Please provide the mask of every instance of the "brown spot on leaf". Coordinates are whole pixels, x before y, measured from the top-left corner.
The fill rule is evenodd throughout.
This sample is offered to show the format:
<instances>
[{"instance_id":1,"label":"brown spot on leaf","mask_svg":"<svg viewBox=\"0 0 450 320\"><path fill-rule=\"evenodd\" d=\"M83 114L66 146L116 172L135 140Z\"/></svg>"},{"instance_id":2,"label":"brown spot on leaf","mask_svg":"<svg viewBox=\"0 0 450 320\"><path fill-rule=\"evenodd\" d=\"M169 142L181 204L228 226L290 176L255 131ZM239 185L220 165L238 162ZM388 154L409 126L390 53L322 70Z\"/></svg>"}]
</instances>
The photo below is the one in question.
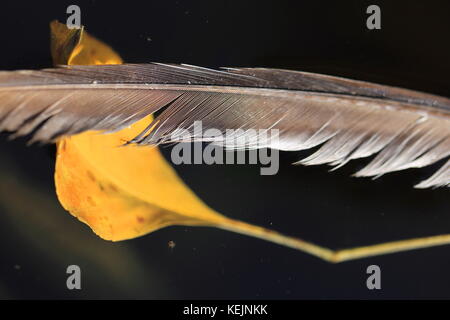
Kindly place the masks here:
<instances>
[{"instance_id":1,"label":"brown spot on leaf","mask_svg":"<svg viewBox=\"0 0 450 320\"><path fill-rule=\"evenodd\" d=\"M109 187L111 191L118 193L119 191L117 187L113 184L110 184Z\"/></svg>"},{"instance_id":2,"label":"brown spot on leaf","mask_svg":"<svg viewBox=\"0 0 450 320\"><path fill-rule=\"evenodd\" d=\"M87 176L90 180L94 182L96 181L95 177L91 171L87 170L86 172Z\"/></svg>"},{"instance_id":3,"label":"brown spot on leaf","mask_svg":"<svg viewBox=\"0 0 450 320\"><path fill-rule=\"evenodd\" d=\"M145 219L143 217L137 216L137 221L140 223L144 223Z\"/></svg>"}]
</instances>

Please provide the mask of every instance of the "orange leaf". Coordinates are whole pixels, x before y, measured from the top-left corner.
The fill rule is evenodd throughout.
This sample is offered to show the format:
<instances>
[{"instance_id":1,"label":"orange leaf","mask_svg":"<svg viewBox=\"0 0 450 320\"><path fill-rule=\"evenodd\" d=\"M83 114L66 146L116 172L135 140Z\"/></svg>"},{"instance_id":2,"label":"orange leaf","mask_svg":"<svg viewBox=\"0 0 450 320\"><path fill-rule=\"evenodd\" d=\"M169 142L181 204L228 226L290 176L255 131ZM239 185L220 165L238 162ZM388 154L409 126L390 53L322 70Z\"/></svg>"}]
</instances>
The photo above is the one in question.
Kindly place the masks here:
<instances>
[{"instance_id":1,"label":"orange leaf","mask_svg":"<svg viewBox=\"0 0 450 320\"><path fill-rule=\"evenodd\" d=\"M58 197L63 207L79 219L87 224L102 238L115 241L137 237L166 226L175 224L192 225L210 225L225 220L225 218L203 204L176 174L170 165L165 160L157 148L130 146L120 147L124 142L130 140L145 128L151 121L152 117L147 117L128 128L109 135L91 131L63 139L58 142L55 180ZM123 61L110 47L93 38L81 29L77 33L57 22L53 22L51 26L53 35L52 40L53 56L55 61L62 61L61 53L66 53L69 64L118 64ZM67 50L69 45L73 45L73 49Z\"/></svg>"},{"instance_id":2,"label":"orange leaf","mask_svg":"<svg viewBox=\"0 0 450 320\"><path fill-rule=\"evenodd\" d=\"M105 239L116 241L137 237L166 226L175 225L211 226L256 237L298 249L329 260L334 258L334 252L299 239L288 237L267 229L227 218L208 207L187 187L155 147L121 146L134 137L150 124L153 117L149 116L121 131L107 134L91 131L61 139L57 144L57 154L55 176L56 191L61 205L73 215L90 226L96 234ZM110 47L89 35L83 29L70 30L64 25L55 21L51 23L52 37L52 55L54 63L81 64L120 64L123 60Z\"/></svg>"}]
</instances>

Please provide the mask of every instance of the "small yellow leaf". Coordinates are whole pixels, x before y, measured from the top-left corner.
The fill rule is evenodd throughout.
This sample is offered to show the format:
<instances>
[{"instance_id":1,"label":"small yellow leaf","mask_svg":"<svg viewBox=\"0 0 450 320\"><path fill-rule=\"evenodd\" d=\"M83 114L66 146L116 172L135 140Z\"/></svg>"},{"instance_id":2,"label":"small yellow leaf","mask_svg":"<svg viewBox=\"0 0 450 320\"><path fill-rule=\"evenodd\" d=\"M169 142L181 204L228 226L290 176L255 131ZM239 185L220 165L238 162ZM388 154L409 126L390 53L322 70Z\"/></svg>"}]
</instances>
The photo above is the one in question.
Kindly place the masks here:
<instances>
[{"instance_id":1,"label":"small yellow leaf","mask_svg":"<svg viewBox=\"0 0 450 320\"><path fill-rule=\"evenodd\" d=\"M163 157L157 148L130 146L121 147L123 143L130 140L145 128L152 120L151 116L143 119L130 127L115 133L107 134L92 131L61 139L58 143L55 178L56 188L59 200L65 209L87 224L102 238L115 241L137 237L169 225L214 225L227 219L206 206L183 182ZM62 61L61 54L66 54L69 64L87 64L122 63L121 59L111 48L90 36L82 29L78 32L71 32L63 25L53 21L51 27L53 32L52 41L52 48L60 48L52 53L55 61ZM71 54L67 54L68 50L64 45L73 46Z\"/></svg>"},{"instance_id":2,"label":"small yellow leaf","mask_svg":"<svg viewBox=\"0 0 450 320\"><path fill-rule=\"evenodd\" d=\"M156 147L123 146L124 142L131 140L151 123L153 117L149 116L118 132L107 134L91 131L61 139L57 142L57 154L55 174L55 184L58 197L63 207L73 215L90 226L96 234L105 239L115 241L134 238L164 227L173 225L211 226L267 240L304 251L325 259L333 261L335 253L328 249L260 227L227 218L208 207L189 189L163 157ZM52 36L52 55L55 64L120 64L123 60L110 47L84 32L83 28L73 31L54 20L51 24Z\"/></svg>"}]
</instances>

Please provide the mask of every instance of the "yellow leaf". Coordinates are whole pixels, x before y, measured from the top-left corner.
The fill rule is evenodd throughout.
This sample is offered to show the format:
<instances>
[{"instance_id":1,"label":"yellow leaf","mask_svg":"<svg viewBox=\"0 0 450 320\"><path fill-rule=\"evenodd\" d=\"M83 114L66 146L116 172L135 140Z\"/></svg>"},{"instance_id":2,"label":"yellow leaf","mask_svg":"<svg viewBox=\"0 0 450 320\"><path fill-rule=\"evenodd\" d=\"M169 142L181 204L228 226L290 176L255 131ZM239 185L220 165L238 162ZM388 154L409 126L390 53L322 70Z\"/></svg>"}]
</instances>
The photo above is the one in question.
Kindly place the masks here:
<instances>
[{"instance_id":1,"label":"yellow leaf","mask_svg":"<svg viewBox=\"0 0 450 320\"><path fill-rule=\"evenodd\" d=\"M153 119L149 116L127 128L115 133L106 134L92 131L61 139L57 142L57 154L55 176L56 191L62 206L73 215L90 226L96 234L105 239L115 241L134 238L169 225L211 226L263 239L304 251L330 261L338 261L340 253L260 227L227 218L208 207L186 186L173 169L165 160L156 147L140 147L132 145L122 146L125 142L130 140L143 130ZM51 23L52 56L55 64L119 64L123 61L113 49L86 33L84 29L70 30L64 25L55 21Z\"/></svg>"},{"instance_id":2,"label":"yellow leaf","mask_svg":"<svg viewBox=\"0 0 450 320\"><path fill-rule=\"evenodd\" d=\"M60 140L57 146L57 154L55 180L58 198L65 209L90 226L96 234L105 239L117 241L137 237L166 226L178 224L189 225L211 225L226 220L223 216L208 208L182 181L156 148L148 147L139 147L131 145L122 147L123 143L133 138L153 120L150 116L119 132L108 134L90 131ZM93 38L81 29L77 32L67 29L65 25L52 21L52 44L54 61L64 62L61 55L65 53L68 64L119 64L123 61L110 47ZM73 46L70 51L66 46Z\"/></svg>"}]
</instances>

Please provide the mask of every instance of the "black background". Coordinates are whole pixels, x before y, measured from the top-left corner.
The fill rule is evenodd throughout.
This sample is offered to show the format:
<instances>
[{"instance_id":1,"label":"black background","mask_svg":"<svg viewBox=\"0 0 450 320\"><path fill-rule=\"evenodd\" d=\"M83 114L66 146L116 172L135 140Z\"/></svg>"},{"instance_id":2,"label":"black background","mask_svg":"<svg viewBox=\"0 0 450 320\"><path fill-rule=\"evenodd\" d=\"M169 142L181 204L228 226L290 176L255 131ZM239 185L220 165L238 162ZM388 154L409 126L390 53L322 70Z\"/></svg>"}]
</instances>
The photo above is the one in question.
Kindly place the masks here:
<instances>
[{"instance_id":1,"label":"black background","mask_svg":"<svg viewBox=\"0 0 450 320\"><path fill-rule=\"evenodd\" d=\"M134 240L117 243L103 241L61 208L55 196L53 183L54 147L25 146L26 140L7 141L7 135L0 135L0 298L85 298L218 299L385 298L450 298L449 250L447 246L366 259L334 265L294 250L244 236L207 228L171 227ZM38 68L51 66L48 23L55 18L65 23L67 5L77 4L81 7L82 23L90 33L109 44L119 52L126 62L147 62L152 61L195 64L207 67L274 67L323 73L405 87L450 97L448 81L450 48L448 39L450 6L448 1L285 1L215 1L92 1L80 2L3 1L0 5L0 69ZM414 190L412 186L429 175L444 162L431 167L390 174L376 180L351 178L351 174L368 161L357 161L329 174L327 166L303 167L289 165L310 152L281 153L281 167L278 176L259 176L259 166L177 166L178 173L208 205L228 216L267 227L332 248L341 248L450 232L449 190ZM66 266L77 263L82 269L82 291L66 290ZM369 291L366 287L366 267L372 264L380 265L382 273L382 290ZM382 30L366 29L366 7L378 3L382 12ZM177 246L171 250L167 244L172 240ZM171 148L164 148L167 156Z\"/></svg>"}]
</instances>

